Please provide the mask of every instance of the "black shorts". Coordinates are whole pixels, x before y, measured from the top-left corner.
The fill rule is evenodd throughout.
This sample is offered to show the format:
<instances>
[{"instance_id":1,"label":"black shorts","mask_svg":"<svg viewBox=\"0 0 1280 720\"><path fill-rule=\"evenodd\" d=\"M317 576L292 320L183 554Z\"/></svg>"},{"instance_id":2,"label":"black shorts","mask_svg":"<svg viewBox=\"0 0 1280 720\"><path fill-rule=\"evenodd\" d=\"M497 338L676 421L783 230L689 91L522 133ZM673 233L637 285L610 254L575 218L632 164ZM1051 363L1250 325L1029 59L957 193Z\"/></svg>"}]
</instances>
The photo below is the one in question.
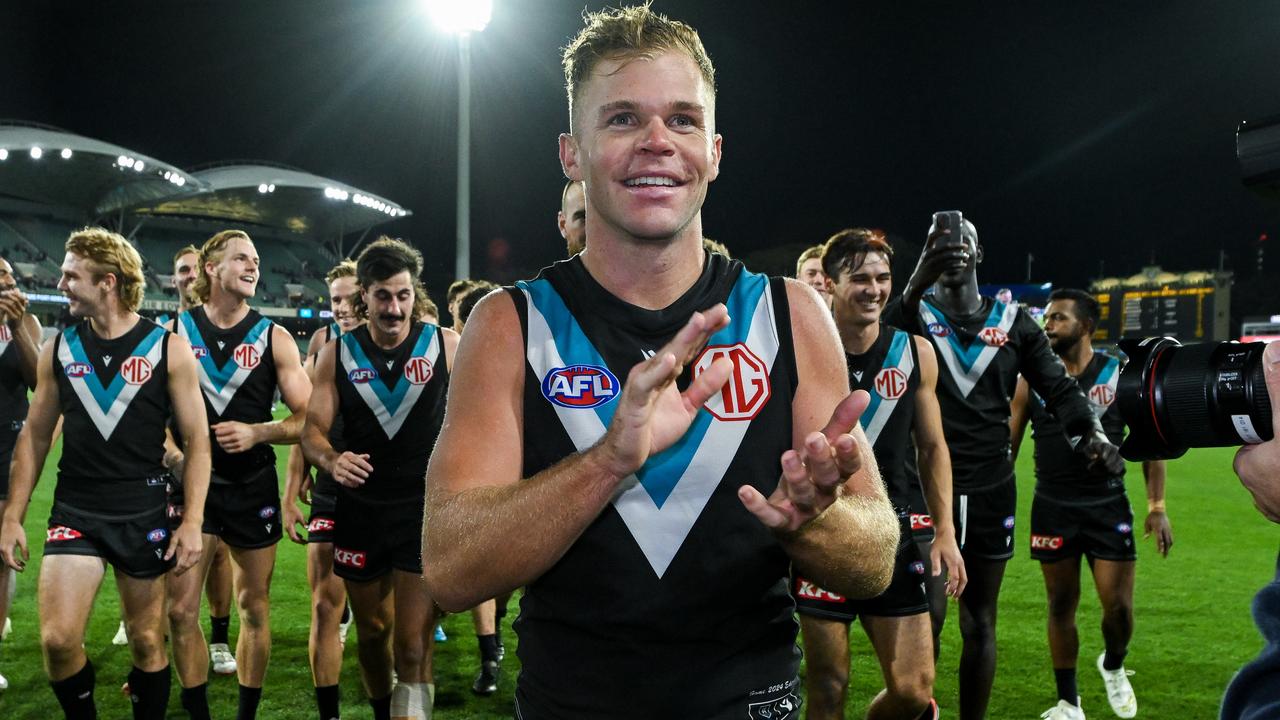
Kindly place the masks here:
<instances>
[{"instance_id":1,"label":"black shorts","mask_svg":"<svg viewBox=\"0 0 1280 720\"><path fill-rule=\"evenodd\" d=\"M126 575L142 579L161 576L176 563L171 559L166 561L163 557L168 548L170 533L165 506L159 505L128 515L109 515L92 513L56 500L49 516L44 555L81 555L101 558Z\"/></svg>"},{"instance_id":2,"label":"black shorts","mask_svg":"<svg viewBox=\"0 0 1280 720\"><path fill-rule=\"evenodd\" d=\"M873 598L859 600L849 599L821 588L798 575L793 578L793 593L799 613L849 623L859 616L902 617L923 613L928 610L925 582L926 564L921 558L918 547L910 532L907 518L903 517L900 524L901 530L900 542L895 559L894 573L889 586L884 593Z\"/></svg>"},{"instance_id":3,"label":"black shorts","mask_svg":"<svg viewBox=\"0 0 1280 720\"><path fill-rule=\"evenodd\" d=\"M958 544L963 556L992 560L1004 560L1012 557L1014 550L1013 544L1017 495L1016 480L1011 476L1007 481L971 492L955 491L953 513Z\"/></svg>"},{"instance_id":4,"label":"black shorts","mask_svg":"<svg viewBox=\"0 0 1280 720\"><path fill-rule=\"evenodd\" d=\"M1134 518L1127 496L1122 494L1097 503L1080 505L1060 503L1037 495L1032 502L1030 547L1032 559L1049 562L1085 555L1091 558L1113 561L1135 561L1136 555L1133 527Z\"/></svg>"},{"instance_id":5,"label":"black shorts","mask_svg":"<svg viewBox=\"0 0 1280 720\"><path fill-rule=\"evenodd\" d=\"M318 493L313 489L311 497L311 507L307 529L307 543L333 543L335 534L336 505L337 501L336 495Z\"/></svg>"},{"instance_id":6,"label":"black shorts","mask_svg":"<svg viewBox=\"0 0 1280 720\"><path fill-rule=\"evenodd\" d=\"M9 491L9 472L17 437L23 424L22 420L4 424L0 429L0 501L7 500Z\"/></svg>"},{"instance_id":7,"label":"black shorts","mask_svg":"<svg viewBox=\"0 0 1280 720\"><path fill-rule=\"evenodd\" d=\"M232 484L217 477L210 483L205 507L203 532L217 536L230 546L243 549L254 549L268 547L278 542L282 536L279 490L275 465L271 465L256 471L242 481Z\"/></svg>"},{"instance_id":8,"label":"black shorts","mask_svg":"<svg viewBox=\"0 0 1280 720\"><path fill-rule=\"evenodd\" d=\"M363 582L378 579L395 569L420 575L422 571L421 555L423 503L422 496L386 501L373 501L362 498L356 492L344 491L338 495L335 521L334 544L334 574L347 580Z\"/></svg>"}]
</instances>

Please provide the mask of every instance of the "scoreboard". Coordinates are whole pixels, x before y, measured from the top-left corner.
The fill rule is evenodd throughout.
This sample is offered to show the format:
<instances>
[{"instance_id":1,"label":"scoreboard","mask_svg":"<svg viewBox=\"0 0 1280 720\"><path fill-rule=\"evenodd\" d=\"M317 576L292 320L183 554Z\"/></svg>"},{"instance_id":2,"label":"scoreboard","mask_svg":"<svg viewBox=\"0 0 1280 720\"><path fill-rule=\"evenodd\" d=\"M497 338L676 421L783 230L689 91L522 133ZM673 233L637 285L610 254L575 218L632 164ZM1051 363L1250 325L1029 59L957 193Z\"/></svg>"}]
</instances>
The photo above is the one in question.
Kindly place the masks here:
<instances>
[{"instance_id":1,"label":"scoreboard","mask_svg":"<svg viewBox=\"0 0 1280 720\"><path fill-rule=\"evenodd\" d=\"M1176 285L1160 287L1122 288L1093 292L1101 305L1101 319L1094 335L1094 341L1113 343L1120 339L1159 336L1171 336L1184 343L1225 339L1227 332L1227 311L1229 307L1229 293L1213 282L1195 286Z\"/></svg>"}]
</instances>

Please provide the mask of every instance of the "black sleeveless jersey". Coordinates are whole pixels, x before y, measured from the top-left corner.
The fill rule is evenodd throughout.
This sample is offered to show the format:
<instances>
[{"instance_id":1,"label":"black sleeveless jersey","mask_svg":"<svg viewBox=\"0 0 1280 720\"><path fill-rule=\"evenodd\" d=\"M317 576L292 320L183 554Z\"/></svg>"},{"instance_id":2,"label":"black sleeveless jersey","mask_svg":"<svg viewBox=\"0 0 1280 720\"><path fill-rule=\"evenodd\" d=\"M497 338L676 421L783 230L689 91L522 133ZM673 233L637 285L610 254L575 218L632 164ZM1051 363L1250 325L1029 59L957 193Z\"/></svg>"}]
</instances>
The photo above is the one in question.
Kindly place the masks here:
<instances>
[{"instance_id":1,"label":"black sleeveless jersey","mask_svg":"<svg viewBox=\"0 0 1280 720\"><path fill-rule=\"evenodd\" d=\"M1043 400L1032 391L1027 398L1033 430L1035 469L1037 481L1036 493L1056 501L1070 503L1091 503L1110 499L1124 492L1124 474L1110 475L1104 468L1090 469L1086 458L1072 450L1060 423L1044 409ZM1082 373L1074 377L1111 442L1118 445L1124 441L1125 427L1117 406L1113 404L1121 366L1119 358L1096 351Z\"/></svg>"},{"instance_id":2,"label":"black sleeveless jersey","mask_svg":"<svg viewBox=\"0 0 1280 720\"><path fill-rule=\"evenodd\" d=\"M702 274L691 289L666 309L650 311L626 303L607 292L589 275L578 256L544 269L538 278L508 289L521 320L526 350L523 414L523 471L526 478L596 443L606 431L629 369L662 348L694 312L725 301L732 322L717 333L676 382L680 389L719 356L734 363L732 379L703 408L684 437L623 482L612 500L552 568L527 586L517 624L522 671L517 688L517 712L527 718L714 718L747 715L748 695L794 678L799 663L792 601L788 593L789 558L771 532L741 505L736 489L750 483L767 497L778 485L781 455L791 446L792 401L797 379L784 281L748 273L739 262L708 253Z\"/></svg>"},{"instance_id":3,"label":"black sleeveless jersey","mask_svg":"<svg viewBox=\"0 0 1280 720\"><path fill-rule=\"evenodd\" d=\"M176 324L177 333L189 341L197 361L199 378L210 426L223 421L237 421L249 424L265 423L272 420L271 409L277 387L277 378L272 347L272 322L252 308L241 321L229 329L218 328L209 321L202 305L180 314ZM263 467L275 464L275 453L269 444L259 444L242 453L227 453L221 447L210 429L213 473L223 482L236 483Z\"/></svg>"},{"instance_id":4,"label":"black sleeveless jersey","mask_svg":"<svg viewBox=\"0 0 1280 720\"><path fill-rule=\"evenodd\" d=\"M338 338L338 356L335 370L345 449L354 453L367 454L374 471L364 485L357 489L342 488L340 492L355 492L366 498L384 500L422 497L425 491L425 472L443 420L449 375L441 333L439 327L415 321L407 338L393 350L382 350L372 340L366 324Z\"/></svg>"},{"instance_id":5,"label":"black sleeveless jersey","mask_svg":"<svg viewBox=\"0 0 1280 720\"><path fill-rule=\"evenodd\" d=\"M1008 481L1013 475L1009 428L1010 406L1018 375L1022 374L1061 420L1073 438L1091 433L1098 427L1091 408L1057 356L1051 350L1042 328L1018 305L983 297L979 311L968 317L952 317L926 300L922 300L916 317L905 317L898 299L885 309L884 321L929 338L941 362L937 389L944 430L953 469L953 489L958 493L977 491Z\"/></svg>"},{"instance_id":6,"label":"black sleeveless jersey","mask_svg":"<svg viewBox=\"0 0 1280 720\"><path fill-rule=\"evenodd\" d=\"M126 334L108 341L97 336L86 319L68 327L55 339L54 368L63 419L64 446L59 463L57 499L68 501L89 491L95 504L86 508L82 501L72 503L87 510L108 510L136 507L133 503L157 497L163 502L166 470L163 463L165 428L171 413L167 360L167 331L148 320L141 319ZM106 492L103 483L110 483L110 490Z\"/></svg>"},{"instance_id":7,"label":"black sleeveless jersey","mask_svg":"<svg viewBox=\"0 0 1280 720\"><path fill-rule=\"evenodd\" d=\"M867 352L860 355L845 353L851 388L866 390L872 399L860 419L860 423L873 449L881 475L886 485L891 502L900 513L908 512L912 486L920 481L907 468L908 455L914 455L914 446L911 441L914 418L914 398L920 382L919 362L912 336L904 331L881 324L877 340Z\"/></svg>"},{"instance_id":8,"label":"black sleeveless jersey","mask_svg":"<svg viewBox=\"0 0 1280 720\"><path fill-rule=\"evenodd\" d=\"M0 437L7 433L17 433L26 417L28 409L27 385L22 373L20 349L7 323L0 321Z\"/></svg>"}]
</instances>

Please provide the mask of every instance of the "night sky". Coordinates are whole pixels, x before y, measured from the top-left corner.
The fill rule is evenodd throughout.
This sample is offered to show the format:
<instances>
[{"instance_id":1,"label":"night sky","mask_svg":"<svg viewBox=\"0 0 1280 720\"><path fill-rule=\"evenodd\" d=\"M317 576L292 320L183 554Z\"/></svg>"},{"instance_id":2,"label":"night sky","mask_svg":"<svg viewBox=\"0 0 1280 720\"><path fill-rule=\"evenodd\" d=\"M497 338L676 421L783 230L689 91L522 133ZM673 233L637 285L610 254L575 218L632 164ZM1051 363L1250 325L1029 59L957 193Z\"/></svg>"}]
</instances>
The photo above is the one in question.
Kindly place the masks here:
<instances>
[{"instance_id":1,"label":"night sky","mask_svg":"<svg viewBox=\"0 0 1280 720\"><path fill-rule=\"evenodd\" d=\"M960 209L977 224L988 257L979 274L984 282L1022 282L1031 251L1034 280L1074 286L1098 275L1130 275L1151 259L1175 271L1216 267L1220 248L1240 277L1253 274L1258 235L1280 236L1280 203L1268 205L1241 186L1235 156L1235 128L1240 121L1280 114L1280 4L1263 0L1035 3L844 3L655 1L655 7L698 28L718 71L718 129L724 136L723 168L704 209L705 232L741 255L768 265L764 249L816 243L842 227L865 224L919 245L934 210ZM455 40L436 31L414 1L396 0L117 1L109 2L5 2L0 14L0 117L48 123L186 167L229 158L282 162L383 195L415 211L382 229L417 242L429 259L429 288L439 296L453 268L457 67ZM493 23L473 39L473 267L476 274L507 275L536 270L564 253L554 225L562 180L555 140L568 123L558 51L580 27L584 0L496 0ZM504 266L490 265L490 247L503 241L510 250Z\"/></svg>"}]
</instances>

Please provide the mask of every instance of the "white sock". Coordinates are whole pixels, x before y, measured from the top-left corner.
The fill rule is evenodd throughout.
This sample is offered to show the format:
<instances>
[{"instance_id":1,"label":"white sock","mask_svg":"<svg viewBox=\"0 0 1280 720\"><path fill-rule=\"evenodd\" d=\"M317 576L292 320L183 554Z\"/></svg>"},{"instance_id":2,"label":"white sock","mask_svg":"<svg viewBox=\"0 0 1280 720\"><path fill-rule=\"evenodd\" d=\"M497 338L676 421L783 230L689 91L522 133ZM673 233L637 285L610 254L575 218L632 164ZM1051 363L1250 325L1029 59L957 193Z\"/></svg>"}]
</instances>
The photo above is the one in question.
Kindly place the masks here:
<instances>
[{"instance_id":1,"label":"white sock","mask_svg":"<svg viewBox=\"0 0 1280 720\"><path fill-rule=\"evenodd\" d=\"M391 702L391 715L394 720L408 719L415 720L430 720L431 714L431 702L428 698L428 685L424 683L398 683L393 687ZM433 691L435 686L430 686Z\"/></svg>"}]
</instances>

